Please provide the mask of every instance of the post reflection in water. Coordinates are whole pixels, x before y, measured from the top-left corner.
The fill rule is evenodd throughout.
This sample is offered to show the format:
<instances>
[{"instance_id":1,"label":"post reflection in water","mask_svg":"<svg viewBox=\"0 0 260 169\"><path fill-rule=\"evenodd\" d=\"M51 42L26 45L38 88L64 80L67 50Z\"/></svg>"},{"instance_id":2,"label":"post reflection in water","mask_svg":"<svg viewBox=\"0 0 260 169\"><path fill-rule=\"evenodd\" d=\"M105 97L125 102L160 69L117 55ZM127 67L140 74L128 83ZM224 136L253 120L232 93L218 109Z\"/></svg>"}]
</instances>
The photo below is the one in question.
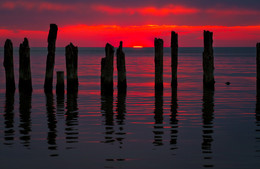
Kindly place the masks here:
<instances>
[{"instance_id":1,"label":"post reflection in water","mask_svg":"<svg viewBox=\"0 0 260 169\"><path fill-rule=\"evenodd\" d=\"M14 131L14 96L15 92L13 91L6 91L5 98L6 98L5 103L4 116L5 122L5 126L4 137L5 141L4 144L7 145L13 145L15 129Z\"/></svg>"},{"instance_id":2,"label":"post reflection in water","mask_svg":"<svg viewBox=\"0 0 260 169\"><path fill-rule=\"evenodd\" d=\"M123 143L123 141L125 138L126 133L124 131L125 120L126 108L126 90L118 90L116 110L116 117L115 115L116 121L116 125L114 120L113 103L113 93L110 93L105 91L101 92L101 111L102 115L105 118L103 122L105 126L105 139L102 143L108 143L112 144L119 143L119 147L121 150Z\"/></svg>"},{"instance_id":3,"label":"post reflection in water","mask_svg":"<svg viewBox=\"0 0 260 169\"><path fill-rule=\"evenodd\" d=\"M56 108L57 108L56 113L59 118L63 119L64 115L64 93L57 93L56 96L56 103L57 101Z\"/></svg>"},{"instance_id":4,"label":"post reflection in water","mask_svg":"<svg viewBox=\"0 0 260 169\"><path fill-rule=\"evenodd\" d=\"M260 89L257 88L256 104L255 116L256 120L256 131L255 129L256 133L255 135L256 147L256 155L259 159L260 155Z\"/></svg>"},{"instance_id":5,"label":"post reflection in water","mask_svg":"<svg viewBox=\"0 0 260 169\"><path fill-rule=\"evenodd\" d=\"M162 146L163 144L163 139L162 137L164 133L163 128L164 130L163 123L163 90L159 90L155 89L155 105L154 116L155 122L154 129L153 134L154 132L154 140L153 144L156 146Z\"/></svg>"},{"instance_id":6,"label":"post reflection in water","mask_svg":"<svg viewBox=\"0 0 260 169\"><path fill-rule=\"evenodd\" d=\"M113 107L113 94L114 93L110 94L106 92L101 92L101 110L102 116L106 117L105 118L104 122L105 128L105 138L104 143L113 143L115 141L113 137L114 132L114 121L113 116L114 118Z\"/></svg>"},{"instance_id":7,"label":"post reflection in water","mask_svg":"<svg viewBox=\"0 0 260 169\"><path fill-rule=\"evenodd\" d=\"M68 92L67 95L67 104L66 121L66 126L65 130L66 138L66 143L69 143L67 149L73 149L77 147L74 147L73 143L78 143L78 136L79 134L77 126L78 126L78 105L77 101L78 97L78 93L76 92Z\"/></svg>"},{"instance_id":8,"label":"post reflection in water","mask_svg":"<svg viewBox=\"0 0 260 169\"><path fill-rule=\"evenodd\" d=\"M177 90L177 86L172 86L172 90L171 107L171 116L170 120L171 128L171 133L170 144L172 145L171 150L177 149L177 148L176 144L177 146L178 129L178 118L177 120L178 112L177 110L178 108Z\"/></svg>"},{"instance_id":9,"label":"post reflection in water","mask_svg":"<svg viewBox=\"0 0 260 169\"><path fill-rule=\"evenodd\" d=\"M20 126L19 124L20 130L20 136L21 144L25 145L24 146L29 148L30 146L31 134L30 136L31 128L31 107L32 93L30 92L28 93L20 92L19 98L20 108L19 106L20 116Z\"/></svg>"},{"instance_id":10,"label":"post reflection in water","mask_svg":"<svg viewBox=\"0 0 260 169\"><path fill-rule=\"evenodd\" d=\"M204 88L203 89L203 105L202 112L203 128L203 132L202 136L203 140L202 145L202 151L204 158L204 162L206 163L202 166L205 167L214 167L212 158L212 150L213 134L213 128L214 110L214 89Z\"/></svg>"},{"instance_id":11,"label":"post reflection in water","mask_svg":"<svg viewBox=\"0 0 260 169\"><path fill-rule=\"evenodd\" d=\"M50 150L57 150L56 137L57 139L57 132L56 127L57 129L57 123L55 111L53 95L52 93L47 93L45 94L46 98L46 107L47 111L48 129L49 129L47 139L49 147L47 148ZM51 154L50 156L57 156L57 154L53 153L55 154Z\"/></svg>"},{"instance_id":12,"label":"post reflection in water","mask_svg":"<svg viewBox=\"0 0 260 169\"><path fill-rule=\"evenodd\" d=\"M123 141L125 137L126 133L125 134L124 129L125 121L124 123L126 111L126 90L123 91L119 90L118 89L117 104L117 113L116 117L118 128L119 132L118 130L115 134L118 136L116 138L120 145L120 148L122 148Z\"/></svg>"}]
</instances>

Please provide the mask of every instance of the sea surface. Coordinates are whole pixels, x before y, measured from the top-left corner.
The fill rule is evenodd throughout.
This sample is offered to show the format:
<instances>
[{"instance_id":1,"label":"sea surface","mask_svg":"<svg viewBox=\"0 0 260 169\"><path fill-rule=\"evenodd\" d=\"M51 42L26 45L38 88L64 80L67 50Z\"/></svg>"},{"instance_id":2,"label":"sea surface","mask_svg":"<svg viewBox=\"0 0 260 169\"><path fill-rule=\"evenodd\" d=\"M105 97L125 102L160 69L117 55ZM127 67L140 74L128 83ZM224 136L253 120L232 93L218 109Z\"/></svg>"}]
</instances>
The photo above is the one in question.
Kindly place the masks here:
<instances>
[{"instance_id":1,"label":"sea surface","mask_svg":"<svg viewBox=\"0 0 260 169\"><path fill-rule=\"evenodd\" d=\"M43 89L47 48L31 48L31 65L33 89L32 95L19 94L18 85L19 56L18 48L14 48L15 76L17 88L15 94L5 92L5 71L3 65L3 48L0 49L0 169L18 169L22 168L33 169L72 169L100 169L104 168L121 169L198 169L203 168L226 169L258 169L260 165L260 99L257 99L256 78L256 48L214 48L215 64L215 91L203 89L202 54L204 48L179 48L178 87L171 88L171 81L170 48L164 48L164 92L154 91L154 48L135 49L131 48L124 48L126 56L127 84L127 94L117 92L117 80L116 57L114 65L114 91L113 96L101 96L100 87L100 78L101 58L105 56L104 48L79 48L78 61L79 88L78 93L60 95L56 95L55 89L56 81L56 71L64 71L66 76L65 61L65 48L56 48L56 55L53 94L45 95ZM228 81L231 85L225 85Z\"/></svg>"}]
</instances>

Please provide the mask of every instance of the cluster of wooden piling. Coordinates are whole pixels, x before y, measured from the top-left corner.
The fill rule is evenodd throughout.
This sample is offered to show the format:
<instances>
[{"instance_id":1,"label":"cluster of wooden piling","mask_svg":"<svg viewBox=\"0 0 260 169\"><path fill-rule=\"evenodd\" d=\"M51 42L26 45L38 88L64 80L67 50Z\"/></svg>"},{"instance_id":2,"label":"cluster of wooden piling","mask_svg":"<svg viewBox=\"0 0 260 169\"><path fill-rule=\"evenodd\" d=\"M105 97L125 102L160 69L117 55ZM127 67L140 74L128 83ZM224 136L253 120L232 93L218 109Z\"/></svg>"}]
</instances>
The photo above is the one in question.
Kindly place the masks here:
<instances>
[{"instance_id":1,"label":"cluster of wooden piling","mask_svg":"<svg viewBox=\"0 0 260 169\"><path fill-rule=\"evenodd\" d=\"M114 64L114 52L115 52L114 48L111 44L107 43L105 48L105 52L106 56L105 57L101 59L101 94L113 94L113 84ZM120 43L119 48L118 48L116 53L117 59L118 81L118 92L122 92L125 93L127 88L126 72L125 59L125 54L123 51L123 43L121 40Z\"/></svg>"},{"instance_id":2,"label":"cluster of wooden piling","mask_svg":"<svg viewBox=\"0 0 260 169\"><path fill-rule=\"evenodd\" d=\"M33 89L32 86L32 80L30 62L30 50L28 38L24 38L24 42L20 44L19 51L19 92L27 92L31 93ZM215 90L214 89L215 80L214 79L214 64L213 41L213 33L209 31L204 31L204 45L203 58L203 87ZM112 94L114 88L113 84L114 66L114 55L115 51L113 46L107 42L105 49L105 56L101 61L101 93ZM55 52L58 27L56 24L50 24L50 28L47 43L48 41L48 51L46 63L46 71L44 85L45 94L53 91L53 74L55 62ZM78 80L78 48L71 43L65 48L67 81L67 92L77 92L79 83ZM7 39L4 46L4 64L6 75L6 90L14 93L15 89L14 67L13 60L13 46L11 40ZM163 50L164 48L162 39L155 38L154 43L154 50L155 54L154 58L155 68L155 89L163 91ZM123 42L121 41L116 52L117 59L118 81L118 92L126 92L127 84L125 60L125 54L123 51ZM171 85L177 87L178 54L178 34L172 30L171 35L171 64L172 78ZM64 93L64 71L57 71L57 76L56 93ZM260 87L260 42L256 44L257 51L257 56L256 60L257 64L257 87Z\"/></svg>"},{"instance_id":3,"label":"cluster of wooden piling","mask_svg":"<svg viewBox=\"0 0 260 169\"><path fill-rule=\"evenodd\" d=\"M26 93L32 93L33 90L32 85L32 79L30 61L30 50L28 38L24 38L24 42L20 44L19 51L19 92ZM45 93L52 93L53 87L53 74L55 62L56 39L57 39L58 26L55 24L50 24L50 28L47 43L48 41L48 51L46 63L46 69L44 85L44 89ZM78 72L77 74L78 66L78 48L71 43L66 47L66 59L67 81L67 92L78 92ZM16 88L15 85L14 69L13 58L13 46L11 40L7 39L5 43L4 50L4 63L6 78L6 90L9 92L14 92ZM57 77L56 94L64 94L64 71L57 71Z\"/></svg>"}]
</instances>

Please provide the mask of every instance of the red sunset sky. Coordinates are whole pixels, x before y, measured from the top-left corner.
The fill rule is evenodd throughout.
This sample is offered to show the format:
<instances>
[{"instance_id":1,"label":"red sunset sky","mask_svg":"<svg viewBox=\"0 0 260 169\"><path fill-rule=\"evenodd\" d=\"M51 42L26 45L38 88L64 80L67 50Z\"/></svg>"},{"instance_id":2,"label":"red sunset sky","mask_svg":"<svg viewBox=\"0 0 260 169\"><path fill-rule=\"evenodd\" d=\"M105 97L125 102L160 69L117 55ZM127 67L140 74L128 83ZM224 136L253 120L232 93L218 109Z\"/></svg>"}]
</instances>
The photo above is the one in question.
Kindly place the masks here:
<instances>
[{"instance_id":1,"label":"red sunset sky","mask_svg":"<svg viewBox=\"0 0 260 169\"><path fill-rule=\"evenodd\" d=\"M18 46L22 42L24 37L28 37L31 47L43 47L47 46L47 39L50 23L56 23L59 28L57 43L57 47L63 47L71 42L80 47L104 47L107 42L113 45L118 46L120 40L124 40L124 46L131 47L135 45L139 45L149 47L153 47L153 41L155 37L164 39L166 47L170 45L170 31L176 31L179 35L179 47L193 47L202 46L203 30L209 30L214 32L214 46L218 47L233 46L249 46L254 47L256 43L260 41L260 0L249 0L245 1L239 0L220 0L216 1L200 0L184 0L180 1L172 0L134 0L130 1L116 0L55 0L0 0L0 46L3 46L7 37L13 41L14 46Z\"/></svg>"}]
</instances>

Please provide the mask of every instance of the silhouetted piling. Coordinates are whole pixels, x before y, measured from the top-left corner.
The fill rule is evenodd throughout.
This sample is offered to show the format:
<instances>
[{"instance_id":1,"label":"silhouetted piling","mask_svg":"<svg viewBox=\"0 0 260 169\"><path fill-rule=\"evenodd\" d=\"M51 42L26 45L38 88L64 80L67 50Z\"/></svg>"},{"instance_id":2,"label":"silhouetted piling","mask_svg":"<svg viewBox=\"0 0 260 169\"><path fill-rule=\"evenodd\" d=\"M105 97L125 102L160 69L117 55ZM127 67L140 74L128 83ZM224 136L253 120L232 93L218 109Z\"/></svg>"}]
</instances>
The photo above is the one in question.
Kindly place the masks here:
<instances>
[{"instance_id":1,"label":"silhouetted piling","mask_svg":"<svg viewBox=\"0 0 260 169\"><path fill-rule=\"evenodd\" d=\"M30 52L29 43L27 38L24 38L24 41L21 45L20 43L19 54L19 91L22 92L32 92L32 82L31 75L30 58Z\"/></svg>"},{"instance_id":2,"label":"silhouetted piling","mask_svg":"<svg viewBox=\"0 0 260 169\"><path fill-rule=\"evenodd\" d=\"M125 54L122 49L122 42L121 40L119 48L117 50L117 62L118 78L118 91L122 92L125 91L126 91L127 86L126 75L125 58Z\"/></svg>"},{"instance_id":3,"label":"silhouetted piling","mask_svg":"<svg viewBox=\"0 0 260 169\"><path fill-rule=\"evenodd\" d=\"M77 71L78 67L78 47L74 46L71 42L67 47L66 45L66 61L67 79L67 91L69 92L73 92L78 91L78 75Z\"/></svg>"},{"instance_id":4,"label":"silhouetted piling","mask_svg":"<svg viewBox=\"0 0 260 169\"><path fill-rule=\"evenodd\" d=\"M45 76L44 91L46 92L50 92L52 91L53 77L53 73L55 61L55 55L56 41L58 28L56 24L50 24L50 28L48 38L48 52L46 64L46 72Z\"/></svg>"},{"instance_id":5,"label":"silhouetted piling","mask_svg":"<svg viewBox=\"0 0 260 169\"><path fill-rule=\"evenodd\" d=\"M178 34L173 31L171 33L171 60L172 76L172 83L171 81L172 86L177 86L177 75L178 59Z\"/></svg>"},{"instance_id":6,"label":"silhouetted piling","mask_svg":"<svg viewBox=\"0 0 260 169\"><path fill-rule=\"evenodd\" d=\"M3 64L5 68L6 84L6 90L9 91L15 91L15 82L14 73L13 56L13 47L12 43L10 39L7 39L4 46L4 62Z\"/></svg>"},{"instance_id":7,"label":"silhouetted piling","mask_svg":"<svg viewBox=\"0 0 260 169\"><path fill-rule=\"evenodd\" d=\"M113 93L113 77L114 65L113 67L114 59L114 47L108 43L107 42L105 49L106 56L101 60L101 92L109 93Z\"/></svg>"},{"instance_id":8,"label":"silhouetted piling","mask_svg":"<svg viewBox=\"0 0 260 169\"><path fill-rule=\"evenodd\" d=\"M204 87L209 88L214 88L215 81L214 78L214 63L213 48L212 43L213 45L213 32L208 31L204 31L204 44L203 61L203 83Z\"/></svg>"},{"instance_id":9,"label":"silhouetted piling","mask_svg":"<svg viewBox=\"0 0 260 169\"><path fill-rule=\"evenodd\" d=\"M57 79L56 90L56 94L63 95L64 93L64 71L57 71Z\"/></svg>"},{"instance_id":10,"label":"silhouetted piling","mask_svg":"<svg viewBox=\"0 0 260 169\"><path fill-rule=\"evenodd\" d=\"M260 43L257 43L256 46L257 55L256 53L257 57L256 55L256 62L257 66L256 64L257 70L257 89L259 90L256 90L260 92ZM258 97L260 96L259 94Z\"/></svg>"},{"instance_id":11,"label":"silhouetted piling","mask_svg":"<svg viewBox=\"0 0 260 169\"><path fill-rule=\"evenodd\" d=\"M204 31L204 44L203 61L203 86L207 88L214 88L215 81L214 78L214 64L213 47L212 48L213 40L213 32L208 31Z\"/></svg>"},{"instance_id":12,"label":"silhouetted piling","mask_svg":"<svg viewBox=\"0 0 260 169\"><path fill-rule=\"evenodd\" d=\"M164 40L155 38L154 42L155 50L155 56L154 60L155 64L155 89L158 90L163 90L163 41Z\"/></svg>"}]
</instances>

